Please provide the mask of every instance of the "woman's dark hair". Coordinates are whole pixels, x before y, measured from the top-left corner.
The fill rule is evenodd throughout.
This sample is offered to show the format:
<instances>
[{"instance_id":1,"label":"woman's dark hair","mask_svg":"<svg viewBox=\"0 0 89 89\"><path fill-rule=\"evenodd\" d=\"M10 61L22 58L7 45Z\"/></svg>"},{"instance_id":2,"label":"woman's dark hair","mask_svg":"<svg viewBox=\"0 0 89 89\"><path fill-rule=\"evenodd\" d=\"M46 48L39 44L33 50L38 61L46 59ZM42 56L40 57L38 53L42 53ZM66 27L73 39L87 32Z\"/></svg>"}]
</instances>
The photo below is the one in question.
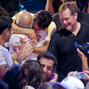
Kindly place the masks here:
<instances>
[{"instance_id":1,"label":"woman's dark hair","mask_svg":"<svg viewBox=\"0 0 89 89\"><path fill-rule=\"evenodd\" d=\"M34 21L37 21L39 28L43 30L49 26L52 20L52 16L51 13L45 10L40 10L42 11L37 12L36 17L35 16Z\"/></svg>"},{"instance_id":2,"label":"woman's dark hair","mask_svg":"<svg viewBox=\"0 0 89 89\"><path fill-rule=\"evenodd\" d=\"M22 64L19 69L20 75L19 73L18 85L18 89L23 89L26 85L30 85L35 88L37 88L43 81L42 71L40 63L36 60L26 60L28 61L24 61L26 62Z\"/></svg>"}]
</instances>

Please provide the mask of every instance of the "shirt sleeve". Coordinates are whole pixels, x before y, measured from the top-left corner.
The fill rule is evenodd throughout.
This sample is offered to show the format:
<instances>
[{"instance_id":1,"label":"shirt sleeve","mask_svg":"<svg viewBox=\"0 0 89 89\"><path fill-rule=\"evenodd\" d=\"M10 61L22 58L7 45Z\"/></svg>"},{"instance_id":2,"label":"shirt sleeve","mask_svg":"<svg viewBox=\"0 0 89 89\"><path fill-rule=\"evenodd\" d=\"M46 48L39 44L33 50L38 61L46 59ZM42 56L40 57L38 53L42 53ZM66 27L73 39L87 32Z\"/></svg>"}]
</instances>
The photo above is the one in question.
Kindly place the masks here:
<instances>
[{"instance_id":1,"label":"shirt sleeve","mask_svg":"<svg viewBox=\"0 0 89 89\"><path fill-rule=\"evenodd\" d=\"M5 56L1 50L0 51L0 65L6 64L6 61L5 58L6 60Z\"/></svg>"},{"instance_id":2,"label":"shirt sleeve","mask_svg":"<svg viewBox=\"0 0 89 89\"><path fill-rule=\"evenodd\" d=\"M54 33L51 39L48 47L48 51L52 53L53 53L53 56L54 54L57 58L57 49L58 51L57 46L57 38L58 40L57 35L58 34Z\"/></svg>"}]
</instances>

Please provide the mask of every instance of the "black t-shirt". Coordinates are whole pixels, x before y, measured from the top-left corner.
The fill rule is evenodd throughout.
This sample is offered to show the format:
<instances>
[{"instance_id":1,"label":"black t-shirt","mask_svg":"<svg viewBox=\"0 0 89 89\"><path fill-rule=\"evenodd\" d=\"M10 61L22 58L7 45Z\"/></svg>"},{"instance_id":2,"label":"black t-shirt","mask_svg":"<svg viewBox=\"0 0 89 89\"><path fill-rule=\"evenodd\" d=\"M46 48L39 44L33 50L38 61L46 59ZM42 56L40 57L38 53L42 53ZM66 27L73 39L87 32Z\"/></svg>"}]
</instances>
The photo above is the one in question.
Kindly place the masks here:
<instances>
[{"instance_id":1,"label":"black t-shirt","mask_svg":"<svg viewBox=\"0 0 89 89\"><path fill-rule=\"evenodd\" d=\"M53 35L50 42L48 49L48 51L52 52L57 58L58 62L57 71L59 75L59 81L60 81L67 76L67 73L71 71L77 71L75 70L80 71L82 71L82 64L81 60L78 55L76 50L74 50L74 42L79 42L81 44L85 44L83 43L89 42L89 25L85 23L81 23L81 27L77 35L75 36L70 32L63 28L62 28L53 34Z\"/></svg>"}]
</instances>

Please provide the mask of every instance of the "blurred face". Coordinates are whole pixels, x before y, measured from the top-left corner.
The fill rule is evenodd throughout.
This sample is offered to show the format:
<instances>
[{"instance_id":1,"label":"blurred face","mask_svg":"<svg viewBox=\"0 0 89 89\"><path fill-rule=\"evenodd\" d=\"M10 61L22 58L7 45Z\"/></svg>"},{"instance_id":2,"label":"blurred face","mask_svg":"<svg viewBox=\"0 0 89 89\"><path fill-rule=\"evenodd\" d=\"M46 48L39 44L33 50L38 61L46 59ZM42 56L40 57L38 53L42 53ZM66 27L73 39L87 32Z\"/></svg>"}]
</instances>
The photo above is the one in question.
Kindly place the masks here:
<instances>
[{"instance_id":1,"label":"blurred face","mask_svg":"<svg viewBox=\"0 0 89 89\"><path fill-rule=\"evenodd\" d=\"M5 31L5 41L8 42L10 38L11 34L11 31L8 30L8 27Z\"/></svg>"},{"instance_id":2,"label":"blurred face","mask_svg":"<svg viewBox=\"0 0 89 89\"><path fill-rule=\"evenodd\" d=\"M69 9L68 8L63 11L64 12L59 13L60 19L62 24L65 29L71 32L75 29L75 26L77 22L77 13L76 13L73 15L71 15L71 13Z\"/></svg>"},{"instance_id":3,"label":"blurred face","mask_svg":"<svg viewBox=\"0 0 89 89\"><path fill-rule=\"evenodd\" d=\"M50 77L53 71L53 69L54 61L51 59L47 59L43 57L40 59L41 66L43 70L43 73L45 78L43 79L48 80L49 80Z\"/></svg>"},{"instance_id":4,"label":"blurred face","mask_svg":"<svg viewBox=\"0 0 89 89\"><path fill-rule=\"evenodd\" d=\"M36 30L40 31L41 30L38 25L37 21L34 21L33 24L33 29Z\"/></svg>"}]
</instances>

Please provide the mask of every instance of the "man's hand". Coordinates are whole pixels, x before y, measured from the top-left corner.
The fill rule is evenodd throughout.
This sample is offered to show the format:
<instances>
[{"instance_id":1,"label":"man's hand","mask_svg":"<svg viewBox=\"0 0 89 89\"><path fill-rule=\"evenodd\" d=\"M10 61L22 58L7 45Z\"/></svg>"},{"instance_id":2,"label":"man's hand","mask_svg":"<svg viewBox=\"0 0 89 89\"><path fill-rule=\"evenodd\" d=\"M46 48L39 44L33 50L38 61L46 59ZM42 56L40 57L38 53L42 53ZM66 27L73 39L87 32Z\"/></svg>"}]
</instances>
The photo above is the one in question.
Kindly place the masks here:
<instances>
[{"instance_id":1,"label":"man's hand","mask_svg":"<svg viewBox=\"0 0 89 89\"><path fill-rule=\"evenodd\" d=\"M87 74L85 74L86 78L87 79L84 79L89 81L89 71L84 70L86 71L83 71Z\"/></svg>"},{"instance_id":2,"label":"man's hand","mask_svg":"<svg viewBox=\"0 0 89 89\"><path fill-rule=\"evenodd\" d=\"M37 41L37 36L35 31L33 29L29 29L27 33L27 36L31 39L36 39Z\"/></svg>"},{"instance_id":3,"label":"man's hand","mask_svg":"<svg viewBox=\"0 0 89 89\"><path fill-rule=\"evenodd\" d=\"M87 70L89 69L88 66L87 56L83 54L85 53L81 52L78 48L77 50L78 54L80 57L82 61L82 71Z\"/></svg>"},{"instance_id":4,"label":"man's hand","mask_svg":"<svg viewBox=\"0 0 89 89\"><path fill-rule=\"evenodd\" d=\"M39 41L41 37L39 34L40 31L39 31L35 29L34 32L35 30L37 41Z\"/></svg>"},{"instance_id":5,"label":"man's hand","mask_svg":"<svg viewBox=\"0 0 89 89\"><path fill-rule=\"evenodd\" d=\"M83 54L85 53L81 52L77 47L78 56L79 55L82 60L87 60L87 56Z\"/></svg>"},{"instance_id":6,"label":"man's hand","mask_svg":"<svg viewBox=\"0 0 89 89\"><path fill-rule=\"evenodd\" d=\"M67 76L72 76L76 77L77 71L73 71L69 72Z\"/></svg>"},{"instance_id":7,"label":"man's hand","mask_svg":"<svg viewBox=\"0 0 89 89\"><path fill-rule=\"evenodd\" d=\"M22 45L21 49L18 50L18 47L16 51L17 55L17 59L16 62L17 60L20 64L24 59L25 61L25 57L26 59L33 51L33 49L37 43L38 42L34 39L29 42L27 42L27 43Z\"/></svg>"}]
</instances>

